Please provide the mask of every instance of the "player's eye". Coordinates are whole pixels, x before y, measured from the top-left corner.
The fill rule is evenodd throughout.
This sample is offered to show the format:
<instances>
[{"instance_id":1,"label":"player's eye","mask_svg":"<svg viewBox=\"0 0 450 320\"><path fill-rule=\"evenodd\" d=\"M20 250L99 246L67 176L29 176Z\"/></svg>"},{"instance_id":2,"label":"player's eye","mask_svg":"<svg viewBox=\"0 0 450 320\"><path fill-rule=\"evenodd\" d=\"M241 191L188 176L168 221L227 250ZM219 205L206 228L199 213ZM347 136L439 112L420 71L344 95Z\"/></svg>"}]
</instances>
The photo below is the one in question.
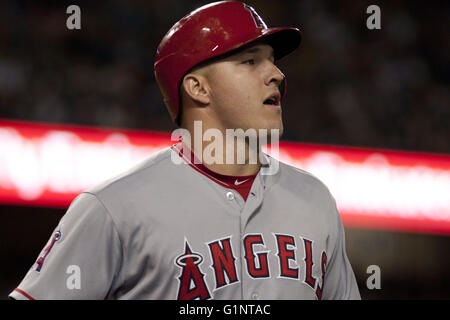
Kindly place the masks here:
<instances>
[{"instance_id":1,"label":"player's eye","mask_svg":"<svg viewBox=\"0 0 450 320\"><path fill-rule=\"evenodd\" d=\"M255 60L253 59L248 59L247 61L246 59L243 63L243 64L254 65L255 64Z\"/></svg>"}]
</instances>

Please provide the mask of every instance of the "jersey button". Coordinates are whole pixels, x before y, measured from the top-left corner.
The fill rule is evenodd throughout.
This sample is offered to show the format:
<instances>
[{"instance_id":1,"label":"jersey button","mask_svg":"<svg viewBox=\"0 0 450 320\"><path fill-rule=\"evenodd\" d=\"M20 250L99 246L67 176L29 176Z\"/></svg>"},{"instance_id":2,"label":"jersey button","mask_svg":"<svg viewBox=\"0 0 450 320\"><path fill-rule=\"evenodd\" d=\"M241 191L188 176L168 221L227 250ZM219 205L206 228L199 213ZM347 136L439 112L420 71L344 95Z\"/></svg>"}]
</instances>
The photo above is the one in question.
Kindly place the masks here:
<instances>
[{"instance_id":1,"label":"jersey button","mask_svg":"<svg viewBox=\"0 0 450 320\"><path fill-rule=\"evenodd\" d=\"M233 199L234 201L234 194L231 192L227 192L226 196L228 200L232 201Z\"/></svg>"}]
</instances>

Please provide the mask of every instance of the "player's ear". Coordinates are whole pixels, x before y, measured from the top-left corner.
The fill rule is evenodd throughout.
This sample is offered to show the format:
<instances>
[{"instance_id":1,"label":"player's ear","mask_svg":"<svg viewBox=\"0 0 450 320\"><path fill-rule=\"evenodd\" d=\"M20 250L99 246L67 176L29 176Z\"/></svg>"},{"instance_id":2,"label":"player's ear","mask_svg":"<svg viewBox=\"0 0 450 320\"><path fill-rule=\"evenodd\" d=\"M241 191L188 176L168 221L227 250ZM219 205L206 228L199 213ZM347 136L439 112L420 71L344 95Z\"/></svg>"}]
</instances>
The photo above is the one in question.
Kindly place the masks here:
<instances>
[{"instance_id":1,"label":"player's ear","mask_svg":"<svg viewBox=\"0 0 450 320\"><path fill-rule=\"evenodd\" d=\"M181 84L183 89L184 94L192 100L198 103L205 105L209 104L210 100L209 92L210 92L207 80L207 78L201 74L197 73L188 73L183 79Z\"/></svg>"}]
</instances>

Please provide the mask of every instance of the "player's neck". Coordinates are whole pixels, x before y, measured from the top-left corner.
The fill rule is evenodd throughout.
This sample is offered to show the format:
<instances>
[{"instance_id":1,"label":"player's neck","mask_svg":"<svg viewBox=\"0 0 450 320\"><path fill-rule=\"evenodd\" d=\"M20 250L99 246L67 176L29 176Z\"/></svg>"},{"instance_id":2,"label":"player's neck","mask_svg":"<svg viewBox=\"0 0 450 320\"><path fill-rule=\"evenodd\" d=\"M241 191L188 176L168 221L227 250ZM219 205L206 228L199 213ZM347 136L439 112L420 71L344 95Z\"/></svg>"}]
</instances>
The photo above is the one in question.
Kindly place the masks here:
<instances>
[{"instance_id":1,"label":"player's neck","mask_svg":"<svg viewBox=\"0 0 450 320\"><path fill-rule=\"evenodd\" d=\"M232 176L243 176L256 175L259 171L261 166L260 159L261 149L257 138L251 139L246 138L242 139L229 134L225 134L221 130L209 131L207 129L201 131L201 133L190 130L191 136L183 140L205 167L212 171L223 175Z\"/></svg>"},{"instance_id":2,"label":"player's neck","mask_svg":"<svg viewBox=\"0 0 450 320\"><path fill-rule=\"evenodd\" d=\"M202 164L210 170L223 175L234 176L243 176L254 175L258 173L261 166L259 159L259 151L249 146L248 141L242 146L235 142L233 147L229 141L228 144L224 138L221 148L219 143L211 142L203 142L203 145L198 148L194 145L193 151L196 156L202 154Z\"/></svg>"}]
</instances>

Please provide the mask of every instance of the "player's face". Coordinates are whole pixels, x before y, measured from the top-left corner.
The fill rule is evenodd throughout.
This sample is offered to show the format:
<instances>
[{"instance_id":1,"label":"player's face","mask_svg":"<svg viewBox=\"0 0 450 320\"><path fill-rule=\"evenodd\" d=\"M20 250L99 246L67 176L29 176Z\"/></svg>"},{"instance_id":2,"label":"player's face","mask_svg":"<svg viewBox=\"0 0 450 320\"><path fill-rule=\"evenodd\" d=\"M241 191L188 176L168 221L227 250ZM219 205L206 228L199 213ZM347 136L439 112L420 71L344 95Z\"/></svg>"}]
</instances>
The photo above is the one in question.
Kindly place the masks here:
<instances>
[{"instance_id":1,"label":"player's face","mask_svg":"<svg viewBox=\"0 0 450 320\"><path fill-rule=\"evenodd\" d=\"M280 137L283 130L279 86L284 78L283 73L275 66L272 46L265 44L257 43L212 64L209 76L209 80L211 91L211 100L215 118L221 125L223 129L241 129L246 130L252 128L256 130L267 129L269 134L271 129L279 129Z\"/></svg>"}]
</instances>

